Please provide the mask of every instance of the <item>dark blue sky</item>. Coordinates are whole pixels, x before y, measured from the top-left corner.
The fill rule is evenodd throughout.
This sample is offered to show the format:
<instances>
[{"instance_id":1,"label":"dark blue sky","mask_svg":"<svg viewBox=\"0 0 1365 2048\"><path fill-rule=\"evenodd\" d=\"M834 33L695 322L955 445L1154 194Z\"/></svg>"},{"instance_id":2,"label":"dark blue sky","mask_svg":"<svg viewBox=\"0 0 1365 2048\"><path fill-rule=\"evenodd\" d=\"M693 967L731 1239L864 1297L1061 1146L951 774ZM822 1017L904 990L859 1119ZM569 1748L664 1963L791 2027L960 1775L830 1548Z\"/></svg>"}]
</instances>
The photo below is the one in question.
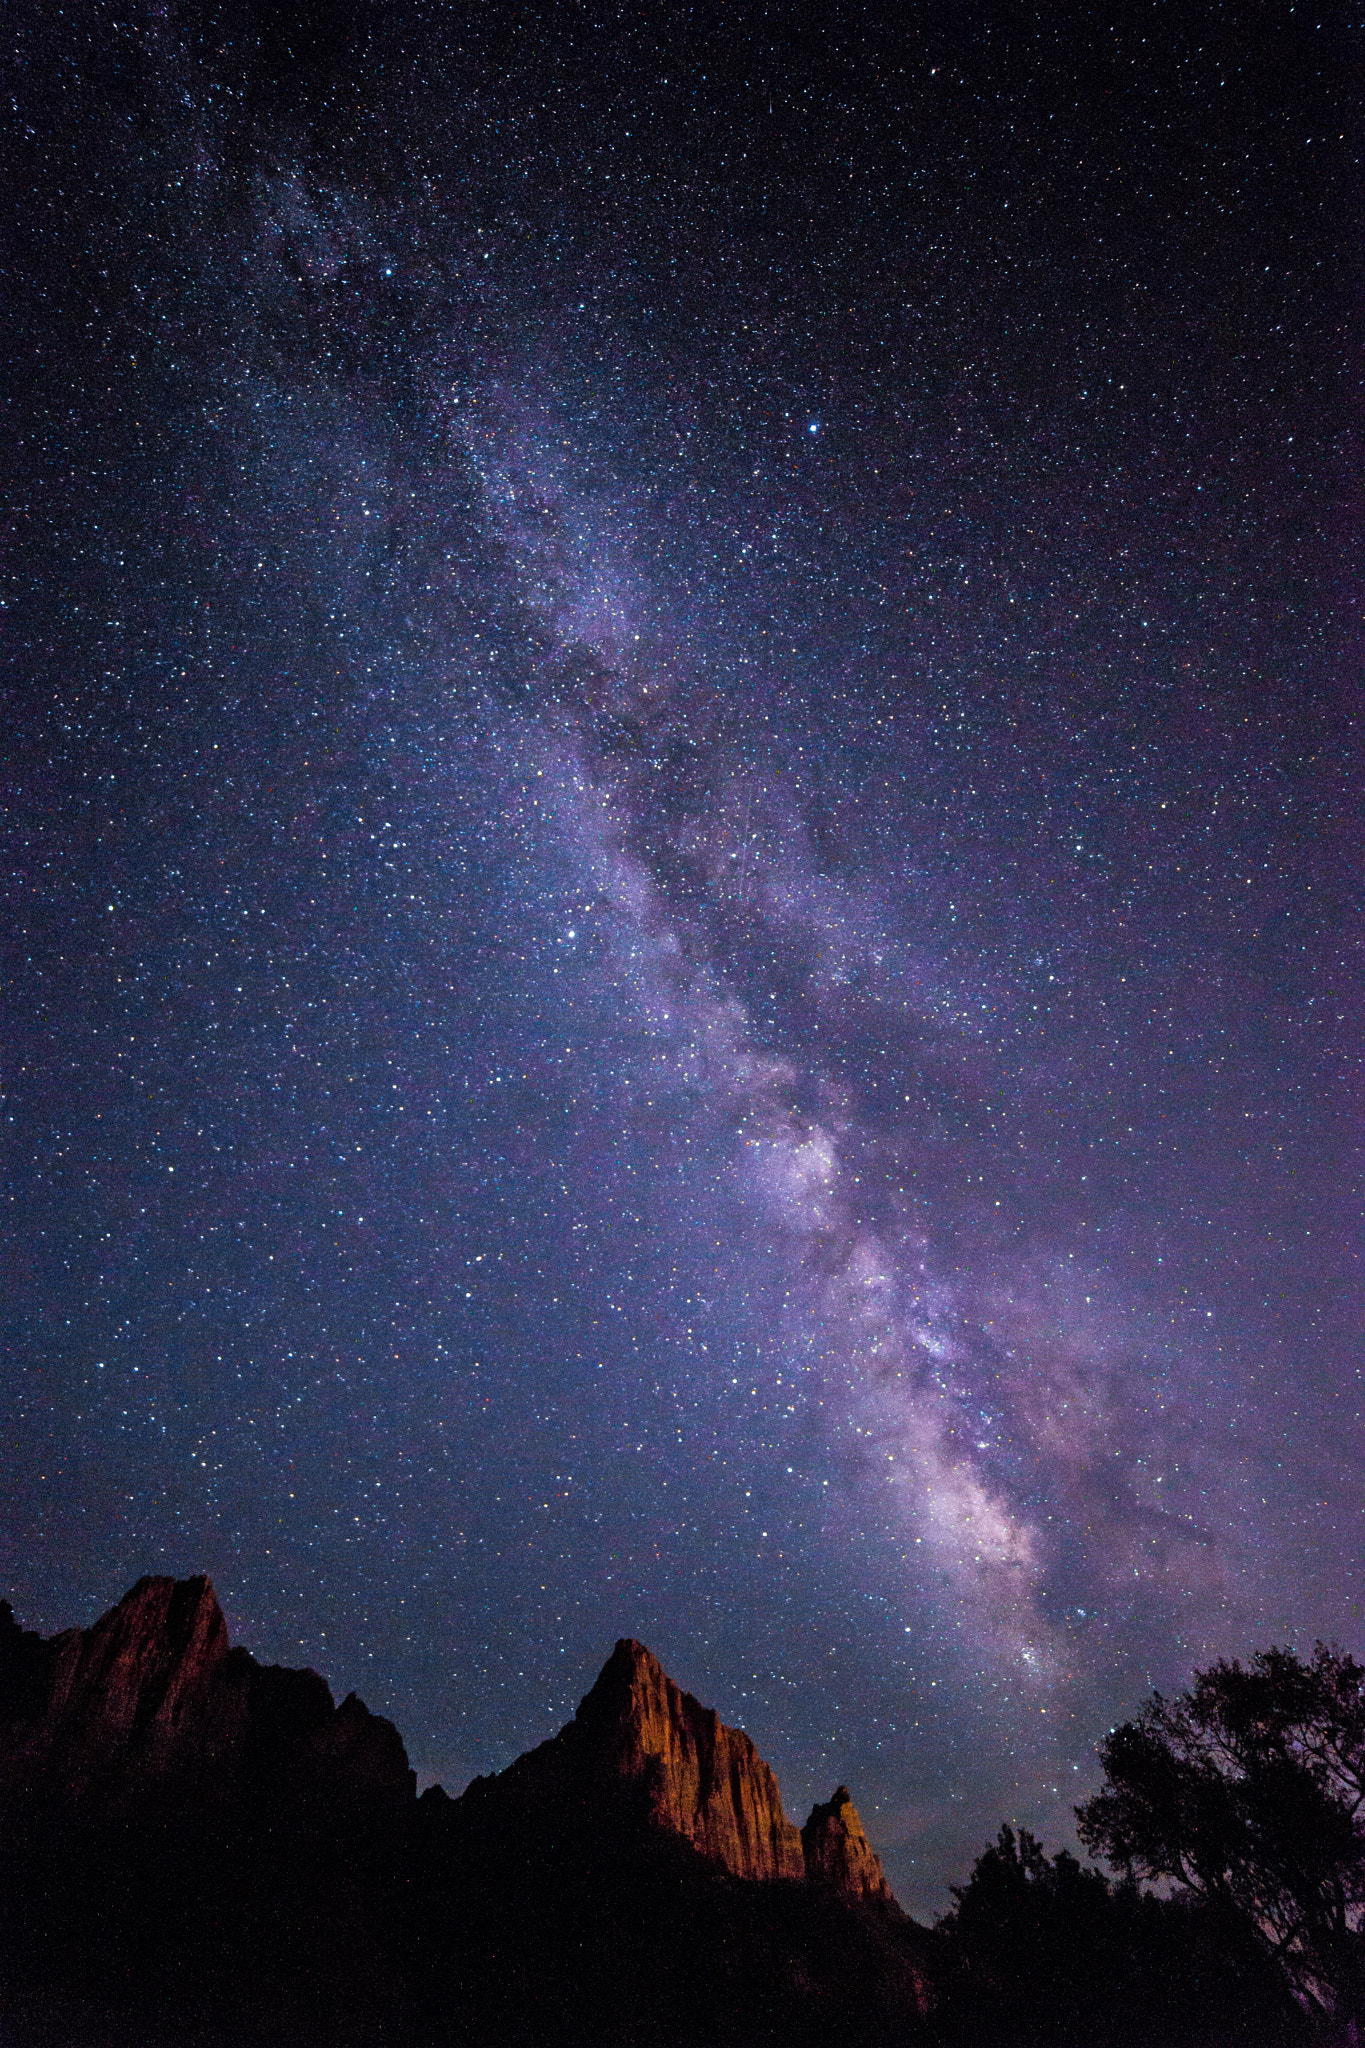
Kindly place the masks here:
<instances>
[{"instance_id":1,"label":"dark blue sky","mask_svg":"<svg viewBox=\"0 0 1365 2048\"><path fill-rule=\"evenodd\" d=\"M28 1626L88 1620L145 1570L211 1571L237 1638L392 1713L418 1766L454 1787L559 1726L623 1632L757 1739L796 1814L847 1779L905 1902L931 1912L1005 1817L1061 1842L1110 1722L1213 1656L1327 1634L1361 1650L1360 202L1357 32L1269 6L1237 29L1196 11L780 10L606 13L344 9L281 31L265 10L19 8L10 69L5 749L5 1451L0 1576Z\"/></svg>"}]
</instances>

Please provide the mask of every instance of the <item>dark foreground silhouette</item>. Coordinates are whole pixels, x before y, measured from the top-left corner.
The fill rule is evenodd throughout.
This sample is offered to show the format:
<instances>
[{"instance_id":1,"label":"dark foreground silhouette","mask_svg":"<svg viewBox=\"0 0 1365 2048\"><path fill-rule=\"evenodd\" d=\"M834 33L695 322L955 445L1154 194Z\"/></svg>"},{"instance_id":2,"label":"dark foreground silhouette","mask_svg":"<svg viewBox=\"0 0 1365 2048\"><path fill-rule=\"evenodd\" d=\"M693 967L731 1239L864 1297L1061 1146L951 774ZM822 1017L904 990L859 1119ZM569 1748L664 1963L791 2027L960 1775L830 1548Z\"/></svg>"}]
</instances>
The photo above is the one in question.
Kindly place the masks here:
<instances>
[{"instance_id":1,"label":"dark foreground silhouette","mask_svg":"<svg viewBox=\"0 0 1365 2048\"><path fill-rule=\"evenodd\" d=\"M922 1929L900 1911L843 1786L797 1832L754 1745L674 1685L643 1646L621 1642L565 1731L455 1800L435 1788L418 1799L399 1733L352 1696L338 1706L317 1674L263 1666L233 1646L208 1580L145 1579L92 1627L45 1639L23 1631L0 1603L0 2041L8 2048L212 2048L283 2042L446 2048L446 2044L802 2044L1126 2048L1288 2048L1311 2033L1279 1974L1235 1921L1211 1908L1149 1898L1004 1830L937 1929Z\"/></svg>"}]
</instances>

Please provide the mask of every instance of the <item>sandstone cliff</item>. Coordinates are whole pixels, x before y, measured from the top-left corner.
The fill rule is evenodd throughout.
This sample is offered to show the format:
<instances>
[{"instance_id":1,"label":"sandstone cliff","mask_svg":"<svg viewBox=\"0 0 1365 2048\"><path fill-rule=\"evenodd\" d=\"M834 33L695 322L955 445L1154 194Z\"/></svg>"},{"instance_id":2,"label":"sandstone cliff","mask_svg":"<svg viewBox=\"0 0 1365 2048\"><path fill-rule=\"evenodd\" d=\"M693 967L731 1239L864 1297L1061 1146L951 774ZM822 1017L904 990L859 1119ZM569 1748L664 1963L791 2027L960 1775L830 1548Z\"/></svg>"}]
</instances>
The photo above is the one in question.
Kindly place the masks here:
<instances>
[{"instance_id":1,"label":"sandstone cliff","mask_svg":"<svg viewBox=\"0 0 1365 2048\"><path fill-rule=\"evenodd\" d=\"M161 1786L208 1803L228 1801L265 1782L297 1798L339 1799L349 1806L411 1803L414 1781L398 1731L351 1695L339 1709L317 1673L261 1665L244 1650L231 1648L223 1612L208 1578L145 1578L88 1629L73 1629L46 1640L19 1628L7 1603L0 1603L0 1794L32 1799L42 1792L78 1806L124 1804Z\"/></svg>"},{"instance_id":2,"label":"sandstone cliff","mask_svg":"<svg viewBox=\"0 0 1365 2048\"><path fill-rule=\"evenodd\" d=\"M806 1846L784 1813L776 1781L751 1741L674 1684L645 1647L623 1640L562 1733L452 1802L435 1787L418 1803L399 1734L352 1696L338 1705L317 1673L262 1665L234 1646L208 1579L146 1579L89 1628L43 1640L0 1610L0 1992L17 1984L43 2022L33 2045L197 2039L213 2048L274 2039L369 2048L402 2038L421 2048L462 2048L493 2038L512 2048L622 2048L646 2038L665 2048L719 2047L878 2048L910 2038L925 2011L925 1937L886 1898L878 1867L845 1794L812 1815ZM2 2034L29 2047L7 2009Z\"/></svg>"},{"instance_id":3,"label":"sandstone cliff","mask_svg":"<svg viewBox=\"0 0 1365 2048\"><path fill-rule=\"evenodd\" d=\"M762 1879L801 1877L804 1871L799 1833L786 1817L776 1779L747 1734L731 1728L671 1680L651 1652L633 1639L621 1639L571 1725L578 1749L591 1769L642 1790L652 1822L685 1838L704 1858L739 1877Z\"/></svg>"},{"instance_id":4,"label":"sandstone cliff","mask_svg":"<svg viewBox=\"0 0 1365 2048\"><path fill-rule=\"evenodd\" d=\"M840 1786L828 1803L815 1805L801 1835L807 1877L828 1884L848 1898L887 1905L893 1896L878 1858L869 1841L847 1788Z\"/></svg>"},{"instance_id":5,"label":"sandstone cliff","mask_svg":"<svg viewBox=\"0 0 1365 2048\"><path fill-rule=\"evenodd\" d=\"M711 1865L736 1877L757 1880L814 1878L855 1903L893 1904L892 1894L845 1787L826 1806L817 1806L801 1833L787 1818L775 1776L747 1734L729 1727L671 1680L651 1651L633 1639L621 1639L569 1725L495 1778L476 1780L456 1806L485 1828L499 1808L526 1826L530 1814L600 1801L631 1800L649 1826L684 1840Z\"/></svg>"},{"instance_id":6,"label":"sandstone cliff","mask_svg":"<svg viewBox=\"0 0 1365 2048\"><path fill-rule=\"evenodd\" d=\"M75 1805L121 1806L161 1788L219 1806L251 1793L395 1816L413 1801L413 1779L398 1732L351 1695L338 1707L317 1673L263 1665L232 1645L212 1584L200 1578L146 1577L96 1623L46 1640L18 1628L7 1603L0 1603L0 1800L48 1794ZM800 1833L785 1813L776 1779L752 1741L675 1684L645 1645L623 1638L566 1728L493 1779L479 1779L455 1805L484 1829L505 1808L523 1830L553 1827L564 1812L624 1802L651 1828L682 1840L715 1869L749 1880L812 1879L858 1903L890 1903L891 1891L845 1787L815 1809Z\"/></svg>"}]
</instances>

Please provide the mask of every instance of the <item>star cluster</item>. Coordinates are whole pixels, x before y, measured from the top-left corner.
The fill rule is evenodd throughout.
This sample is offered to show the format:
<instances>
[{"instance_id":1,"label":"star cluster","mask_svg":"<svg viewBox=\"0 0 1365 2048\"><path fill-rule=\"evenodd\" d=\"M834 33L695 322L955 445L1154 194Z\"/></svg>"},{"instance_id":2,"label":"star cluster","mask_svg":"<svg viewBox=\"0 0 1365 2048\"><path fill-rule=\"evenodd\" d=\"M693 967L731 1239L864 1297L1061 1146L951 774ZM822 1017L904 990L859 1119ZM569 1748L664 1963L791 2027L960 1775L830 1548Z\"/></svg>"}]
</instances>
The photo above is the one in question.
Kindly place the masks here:
<instances>
[{"instance_id":1,"label":"star cluster","mask_svg":"<svg viewBox=\"0 0 1365 2048\"><path fill-rule=\"evenodd\" d=\"M581 11L215 10L84 5L16 16L11 71L6 739L6 1219L3 1576L29 1626L86 1619L146 1569L212 1572L236 1636L393 1714L420 1769L456 1787L559 1725L619 1633L646 1638L675 1676L755 1734L795 1810L847 1779L905 1902L931 1912L1004 1816L1063 1840L1105 1727L1209 1655L1360 1632L1361 942L1359 903L1359 55L1352 30L1273 10L1244 35L1153 6L1106 25L1091 14Z\"/></svg>"}]
</instances>

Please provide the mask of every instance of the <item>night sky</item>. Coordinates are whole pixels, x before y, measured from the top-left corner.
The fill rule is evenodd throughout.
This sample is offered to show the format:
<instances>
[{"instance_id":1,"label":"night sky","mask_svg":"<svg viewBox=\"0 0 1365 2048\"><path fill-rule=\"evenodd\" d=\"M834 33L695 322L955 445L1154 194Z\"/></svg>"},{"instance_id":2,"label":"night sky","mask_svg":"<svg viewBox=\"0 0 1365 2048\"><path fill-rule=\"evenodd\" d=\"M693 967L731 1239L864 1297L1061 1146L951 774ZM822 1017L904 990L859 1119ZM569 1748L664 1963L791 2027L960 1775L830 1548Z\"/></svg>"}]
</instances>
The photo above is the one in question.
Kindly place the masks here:
<instances>
[{"instance_id":1,"label":"night sky","mask_svg":"<svg viewBox=\"0 0 1365 2048\"><path fill-rule=\"evenodd\" d=\"M395 1717L417 1768L454 1789L558 1728L623 1633L756 1739L796 1816L847 1780L906 1905L936 1911L1005 1817L1063 1843L1107 1727L1211 1657L1324 1635L1362 1651L1361 411L1361 30L1303 7L576 7L20 5L4 36L4 1247L0 1587L44 1631L92 1619L144 1571L210 1572L237 1639Z\"/></svg>"}]
</instances>

